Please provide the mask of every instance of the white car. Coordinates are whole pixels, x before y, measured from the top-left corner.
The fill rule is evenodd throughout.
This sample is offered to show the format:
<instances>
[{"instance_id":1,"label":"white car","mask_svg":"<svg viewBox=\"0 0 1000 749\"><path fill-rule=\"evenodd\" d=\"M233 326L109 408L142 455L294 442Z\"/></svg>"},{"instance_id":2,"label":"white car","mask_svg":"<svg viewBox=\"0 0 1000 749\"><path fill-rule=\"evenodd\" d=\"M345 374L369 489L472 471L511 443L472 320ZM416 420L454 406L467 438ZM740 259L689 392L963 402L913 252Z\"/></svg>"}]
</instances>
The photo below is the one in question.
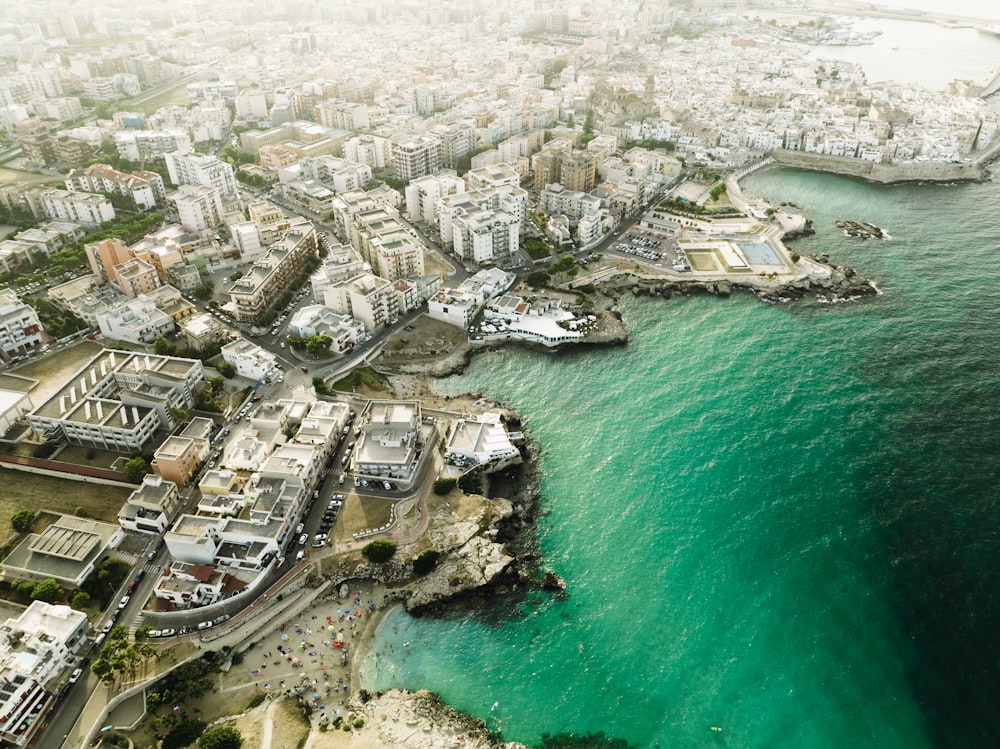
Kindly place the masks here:
<instances>
[{"instance_id":1,"label":"white car","mask_svg":"<svg viewBox=\"0 0 1000 749\"><path fill-rule=\"evenodd\" d=\"M72 673L69 678L69 684L75 684L79 679L82 676L83 670L82 668L78 667Z\"/></svg>"}]
</instances>

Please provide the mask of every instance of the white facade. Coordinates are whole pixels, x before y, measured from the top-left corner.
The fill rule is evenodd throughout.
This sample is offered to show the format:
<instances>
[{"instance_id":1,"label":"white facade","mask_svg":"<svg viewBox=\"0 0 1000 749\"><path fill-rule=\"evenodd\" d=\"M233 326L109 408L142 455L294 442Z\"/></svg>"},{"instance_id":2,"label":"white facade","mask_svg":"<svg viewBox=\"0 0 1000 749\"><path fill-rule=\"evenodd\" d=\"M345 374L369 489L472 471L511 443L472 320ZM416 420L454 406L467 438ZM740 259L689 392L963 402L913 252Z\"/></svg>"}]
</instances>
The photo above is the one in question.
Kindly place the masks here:
<instances>
[{"instance_id":1,"label":"white facade","mask_svg":"<svg viewBox=\"0 0 1000 749\"><path fill-rule=\"evenodd\" d=\"M169 199L175 204L180 222L186 228L197 231L211 231L224 222L225 214L220 193L216 188L202 185L181 185L175 193Z\"/></svg>"},{"instance_id":2,"label":"white facade","mask_svg":"<svg viewBox=\"0 0 1000 749\"><path fill-rule=\"evenodd\" d=\"M102 334L114 340L140 344L148 344L153 342L157 336L169 333L173 328L173 324L168 315L159 309L147 295L142 294L133 299L129 299L103 312L97 314L97 322Z\"/></svg>"},{"instance_id":3,"label":"white facade","mask_svg":"<svg viewBox=\"0 0 1000 749\"><path fill-rule=\"evenodd\" d=\"M210 155L194 153L167 153L165 157L171 181L177 185L200 185L216 189L223 199L236 197L237 187L233 166Z\"/></svg>"},{"instance_id":4,"label":"white facade","mask_svg":"<svg viewBox=\"0 0 1000 749\"><path fill-rule=\"evenodd\" d=\"M309 305L298 310L289 322L289 328L296 337L305 338L314 335L325 335L333 339L328 349L334 353L341 354L353 348L366 333L364 323L347 315L339 314L321 305Z\"/></svg>"},{"instance_id":5,"label":"white facade","mask_svg":"<svg viewBox=\"0 0 1000 749\"><path fill-rule=\"evenodd\" d=\"M391 283L384 279L369 273L363 273L344 282L326 287L323 292L325 305L340 314L349 315L363 324L367 332L372 332L383 327L399 315L398 297Z\"/></svg>"},{"instance_id":6,"label":"white facade","mask_svg":"<svg viewBox=\"0 0 1000 749\"><path fill-rule=\"evenodd\" d=\"M445 450L445 459L454 464L471 466L487 464L520 456L518 449L513 445L498 413L487 411L474 420L461 419L456 422L448 440Z\"/></svg>"},{"instance_id":7,"label":"white facade","mask_svg":"<svg viewBox=\"0 0 1000 749\"><path fill-rule=\"evenodd\" d=\"M437 206L440 199L465 192L465 183L454 171L450 170L412 180L407 186L405 190L406 209L409 220L413 222L422 222L429 225L437 224Z\"/></svg>"},{"instance_id":8,"label":"white facade","mask_svg":"<svg viewBox=\"0 0 1000 749\"><path fill-rule=\"evenodd\" d=\"M483 303L482 295L473 293L459 289L441 288L428 302L428 316L432 318L464 329L468 328Z\"/></svg>"},{"instance_id":9,"label":"white facade","mask_svg":"<svg viewBox=\"0 0 1000 749\"><path fill-rule=\"evenodd\" d=\"M7 360L13 357L25 355L42 344L44 330L37 313L32 307L20 301L15 292L10 289L0 290L0 354Z\"/></svg>"},{"instance_id":10,"label":"white facade","mask_svg":"<svg viewBox=\"0 0 1000 749\"><path fill-rule=\"evenodd\" d=\"M92 226L98 225L114 219L116 214L110 200L102 195L87 193L75 193L65 190L54 189L46 191L41 194L43 209L47 218L71 221Z\"/></svg>"},{"instance_id":11,"label":"white facade","mask_svg":"<svg viewBox=\"0 0 1000 749\"><path fill-rule=\"evenodd\" d=\"M240 338L222 347L221 352L224 360L235 368L238 375L253 380L261 380L274 374L278 371L278 363L275 355L259 346L244 339Z\"/></svg>"}]
</instances>

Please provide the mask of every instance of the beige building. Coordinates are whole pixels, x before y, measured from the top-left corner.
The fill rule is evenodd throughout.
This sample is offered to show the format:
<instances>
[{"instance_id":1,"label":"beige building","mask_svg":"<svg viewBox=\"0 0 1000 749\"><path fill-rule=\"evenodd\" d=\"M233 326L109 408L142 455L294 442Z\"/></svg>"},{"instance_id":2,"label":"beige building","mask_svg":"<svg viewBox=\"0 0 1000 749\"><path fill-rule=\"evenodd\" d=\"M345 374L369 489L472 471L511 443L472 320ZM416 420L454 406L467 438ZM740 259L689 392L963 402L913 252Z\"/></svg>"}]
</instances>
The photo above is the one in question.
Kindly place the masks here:
<instances>
[{"instance_id":1,"label":"beige building","mask_svg":"<svg viewBox=\"0 0 1000 749\"><path fill-rule=\"evenodd\" d=\"M314 227L306 221L291 228L260 258L249 268L245 275L238 279L227 293L231 300L226 306L240 321L254 321L261 317L288 286L303 270L308 260L317 254L317 239Z\"/></svg>"}]
</instances>

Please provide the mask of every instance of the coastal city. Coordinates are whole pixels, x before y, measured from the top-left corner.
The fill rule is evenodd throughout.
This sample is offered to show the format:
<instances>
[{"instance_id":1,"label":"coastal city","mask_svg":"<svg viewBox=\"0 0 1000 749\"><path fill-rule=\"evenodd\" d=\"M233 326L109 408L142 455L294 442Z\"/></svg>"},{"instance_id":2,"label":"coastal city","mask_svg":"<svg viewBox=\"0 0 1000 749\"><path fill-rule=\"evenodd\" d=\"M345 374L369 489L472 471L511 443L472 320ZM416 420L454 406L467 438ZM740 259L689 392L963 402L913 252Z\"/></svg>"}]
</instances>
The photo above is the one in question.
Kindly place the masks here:
<instances>
[{"instance_id":1,"label":"coastal city","mask_svg":"<svg viewBox=\"0 0 1000 749\"><path fill-rule=\"evenodd\" d=\"M0 15L0 394L2 498L11 523L1 559L0 746L48 749L94 746L233 747L490 747L504 742L494 725L448 709L428 693L362 690L362 669L395 654L367 649L387 608L432 613L445 602L530 588L560 593L561 578L518 550L537 509L536 446L515 412L474 395L444 396L433 380L462 371L477 352L515 344L541 351L627 344L630 335L614 305L618 295L751 294L765 303L853 301L880 293L862 272L797 252L790 241L813 230L798 209L743 193L742 178L776 164L885 182L978 180L1000 150L1000 117L988 98L1000 88L1000 70L935 91L890 82L874 83L833 49L872 43L873 33L854 29L862 9L746 0L680 0L662 3L330 3L10 4ZM853 241L892 239L888 231L848 215L839 224ZM963 18L968 27L995 34L987 23Z\"/></svg>"}]
</instances>

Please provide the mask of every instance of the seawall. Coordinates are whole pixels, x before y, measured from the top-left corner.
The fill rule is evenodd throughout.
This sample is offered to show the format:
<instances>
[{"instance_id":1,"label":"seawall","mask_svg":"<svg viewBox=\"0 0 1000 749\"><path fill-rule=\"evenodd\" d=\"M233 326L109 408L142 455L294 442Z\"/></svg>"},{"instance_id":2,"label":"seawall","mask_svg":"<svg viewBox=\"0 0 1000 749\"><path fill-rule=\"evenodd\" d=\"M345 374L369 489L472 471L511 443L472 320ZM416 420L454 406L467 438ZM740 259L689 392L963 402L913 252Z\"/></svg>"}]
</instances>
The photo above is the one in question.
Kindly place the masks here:
<instances>
[{"instance_id":1,"label":"seawall","mask_svg":"<svg viewBox=\"0 0 1000 749\"><path fill-rule=\"evenodd\" d=\"M929 162L898 164L879 164L854 158L776 149L772 154L775 163L781 166L831 173L864 179L885 184L920 181L935 181L944 182L978 180L983 178L983 172L980 166L982 160L955 163Z\"/></svg>"}]
</instances>

